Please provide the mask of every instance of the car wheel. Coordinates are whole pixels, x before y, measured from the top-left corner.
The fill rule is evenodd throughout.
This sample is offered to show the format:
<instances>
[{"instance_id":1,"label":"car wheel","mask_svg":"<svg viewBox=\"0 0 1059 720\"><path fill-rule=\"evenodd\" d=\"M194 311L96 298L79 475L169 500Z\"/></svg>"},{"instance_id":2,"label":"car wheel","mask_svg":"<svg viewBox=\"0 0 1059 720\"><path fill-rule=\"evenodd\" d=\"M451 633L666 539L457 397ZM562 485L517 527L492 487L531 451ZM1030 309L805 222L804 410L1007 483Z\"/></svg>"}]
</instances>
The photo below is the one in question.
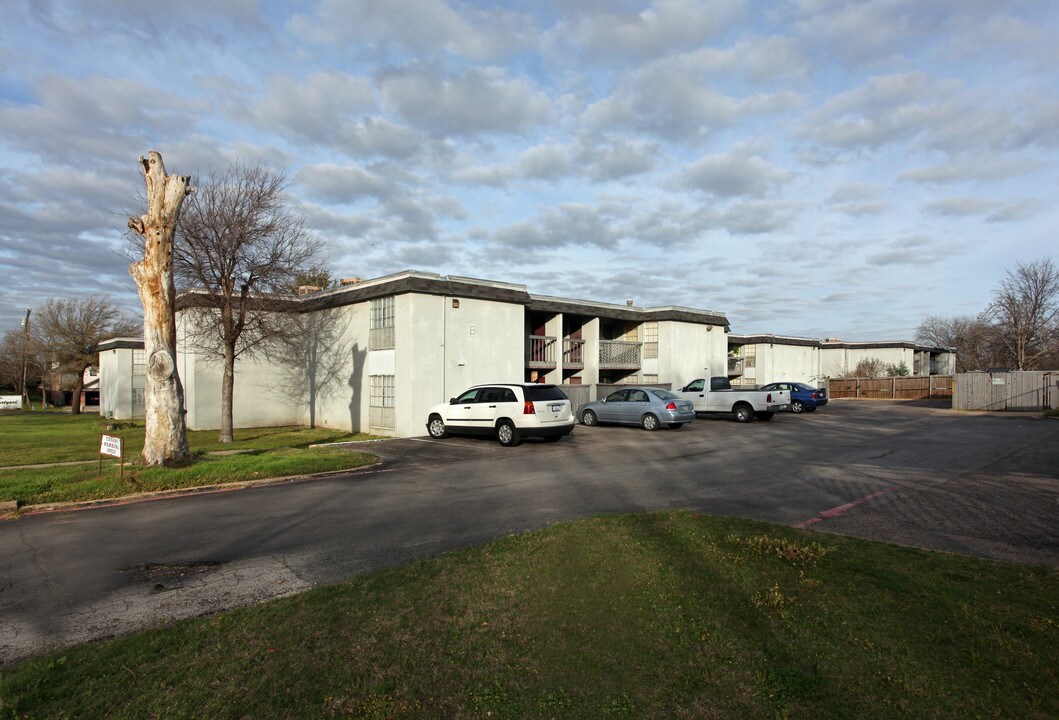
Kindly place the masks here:
<instances>
[{"instance_id":1,"label":"car wheel","mask_svg":"<svg viewBox=\"0 0 1059 720\"><path fill-rule=\"evenodd\" d=\"M760 420L764 421L768 421L772 419L775 413L771 412L757 412L756 417Z\"/></svg>"},{"instance_id":2,"label":"car wheel","mask_svg":"<svg viewBox=\"0 0 1059 720\"><path fill-rule=\"evenodd\" d=\"M597 416L593 411L588 410L583 413L581 420L582 424L586 426L594 426L598 424Z\"/></svg>"},{"instance_id":3,"label":"car wheel","mask_svg":"<svg viewBox=\"0 0 1059 720\"><path fill-rule=\"evenodd\" d=\"M498 441L502 446L509 447L517 446L521 441L521 437L516 427L509 420L504 420L499 423L496 430L496 436Z\"/></svg>"},{"instance_id":4,"label":"car wheel","mask_svg":"<svg viewBox=\"0 0 1059 720\"><path fill-rule=\"evenodd\" d=\"M668 423L667 428L675 430L681 428L683 425L683 423Z\"/></svg>"},{"instance_id":5,"label":"car wheel","mask_svg":"<svg viewBox=\"0 0 1059 720\"><path fill-rule=\"evenodd\" d=\"M428 424L428 431L430 436L435 439L445 439L448 435L447 428L442 418L436 414L430 417Z\"/></svg>"},{"instance_id":6,"label":"car wheel","mask_svg":"<svg viewBox=\"0 0 1059 720\"><path fill-rule=\"evenodd\" d=\"M661 424L655 415L648 413L641 417L641 426L644 430L651 431L657 430Z\"/></svg>"},{"instance_id":7,"label":"car wheel","mask_svg":"<svg viewBox=\"0 0 1059 720\"><path fill-rule=\"evenodd\" d=\"M802 413L806 408L803 402L798 400L796 400L791 403L791 411L795 413Z\"/></svg>"},{"instance_id":8,"label":"car wheel","mask_svg":"<svg viewBox=\"0 0 1059 720\"><path fill-rule=\"evenodd\" d=\"M734 420L740 423L748 423L754 416L753 408L749 405L741 403L735 406L732 411Z\"/></svg>"}]
</instances>

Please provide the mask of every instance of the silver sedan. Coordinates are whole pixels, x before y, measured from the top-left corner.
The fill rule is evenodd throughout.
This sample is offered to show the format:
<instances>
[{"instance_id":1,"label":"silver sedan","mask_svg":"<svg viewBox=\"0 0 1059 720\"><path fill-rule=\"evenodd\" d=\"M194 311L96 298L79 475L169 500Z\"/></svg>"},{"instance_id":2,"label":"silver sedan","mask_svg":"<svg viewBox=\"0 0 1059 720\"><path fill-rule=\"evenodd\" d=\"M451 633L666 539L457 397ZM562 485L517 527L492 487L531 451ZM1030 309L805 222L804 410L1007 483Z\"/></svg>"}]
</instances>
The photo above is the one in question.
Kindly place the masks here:
<instances>
[{"instance_id":1,"label":"silver sedan","mask_svg":"<svg viewBox=\"0 0 1059 720\"><path fill-rule=\"evenodd\" d=\"M696 419L692 402L681 398L667 390L657 388L639 387L627 387L613 392L602 400L586 403L578 408L577 417L582 424L589 426L606 423L637 425L648 431L656 430L662 425L675 429Z\"/></svg>"}]
</instances>

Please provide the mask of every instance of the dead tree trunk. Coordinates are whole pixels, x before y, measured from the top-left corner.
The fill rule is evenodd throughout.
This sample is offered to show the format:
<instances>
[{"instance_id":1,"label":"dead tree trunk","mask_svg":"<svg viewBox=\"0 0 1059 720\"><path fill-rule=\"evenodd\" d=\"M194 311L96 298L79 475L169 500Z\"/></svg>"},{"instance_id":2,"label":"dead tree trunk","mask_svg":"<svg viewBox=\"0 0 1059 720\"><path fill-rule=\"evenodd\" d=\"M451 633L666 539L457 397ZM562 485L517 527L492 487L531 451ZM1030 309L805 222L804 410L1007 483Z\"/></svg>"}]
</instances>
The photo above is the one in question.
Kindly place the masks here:
<instances>
[{"instance_id":1,"label":"dead tree trunk","mask_svg":"<svg viewBox=\"0 0 1059 720\"><path fill-rule=\"evenodd\" d=\"M146 158L140 157L147 189L148 213L138 218L130 218L127 225L144 238L144 259L132 264L129 270L136 283L144 311L144 345L147 368L145 388L145 435L143 458L150 465L171 464L191 458L186 431L183 389L177 372L176 357L175 287L173 273L173 240L180 209L186 195L191 192L190 176L167 176L160 153L151 150Z\"/></svg>"}]
</instances>

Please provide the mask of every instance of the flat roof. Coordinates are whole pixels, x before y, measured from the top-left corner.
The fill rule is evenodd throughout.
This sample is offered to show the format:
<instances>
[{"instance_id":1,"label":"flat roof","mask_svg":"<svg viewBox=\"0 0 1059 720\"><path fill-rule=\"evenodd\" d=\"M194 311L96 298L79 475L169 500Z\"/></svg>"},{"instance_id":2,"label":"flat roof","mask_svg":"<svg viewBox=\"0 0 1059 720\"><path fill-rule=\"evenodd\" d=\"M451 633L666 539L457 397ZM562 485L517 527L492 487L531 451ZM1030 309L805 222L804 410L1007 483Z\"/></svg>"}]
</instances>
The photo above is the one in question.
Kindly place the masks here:
<instances>
[{"instance_id":1,"label":"flat roof","mask_svg":"<svg viewBox=\"0 0 1059 720\"><path fill-rule=\"evenodd\" d=\"M740 335L731 333L728 337L730 345L762 344L767 343L794 346L804 346L828 349L876 349L900 347L919 351L942 352L954 352L956 348L950 348L926 345L905 340L891 341L857 341L823 340L816 338L806 338L768 334Z\"/></svg>"},{"instance_id":2,"label":"flat roof","mask_svg":"<svg viewBox=\"0 0 1059 720\"><path fill-rule=\"evenodd\" d=\"M641 307L532 294L528 292L525 285L458 276L408 270L377 278L364 280L303 295L276 295L259 300L261 308L275 311L308 312L345 306L385 296L412 293L494 301L521 305L532 311L597 316L641 322L647 320L668 320L729 327L726 316L720 312L675 306ZM182 291L177 297L177 309L211 306L211 296L205 290Z\"/></svg>"}]
</instances>

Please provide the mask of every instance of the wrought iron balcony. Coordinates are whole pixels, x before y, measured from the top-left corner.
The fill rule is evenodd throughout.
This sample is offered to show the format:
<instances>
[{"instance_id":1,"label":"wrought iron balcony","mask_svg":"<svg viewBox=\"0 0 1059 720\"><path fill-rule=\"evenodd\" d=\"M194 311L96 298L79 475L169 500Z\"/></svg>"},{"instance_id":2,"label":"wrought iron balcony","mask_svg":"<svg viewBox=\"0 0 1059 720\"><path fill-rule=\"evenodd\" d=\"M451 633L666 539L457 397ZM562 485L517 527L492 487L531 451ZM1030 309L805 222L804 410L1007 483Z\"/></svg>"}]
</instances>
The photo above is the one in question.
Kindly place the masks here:
<instances>
[{"instance_id":1,"label":"wrought iron balcony","mask_svg":"<svg viewBox=\"0 0 1059 720\"><path fill-rule=\"evenodd\" d=\"M599 368L604 369L639 369L641 365L641 349L642 343L626 341L600 341Z\"/></svg>"}]
</instances>

